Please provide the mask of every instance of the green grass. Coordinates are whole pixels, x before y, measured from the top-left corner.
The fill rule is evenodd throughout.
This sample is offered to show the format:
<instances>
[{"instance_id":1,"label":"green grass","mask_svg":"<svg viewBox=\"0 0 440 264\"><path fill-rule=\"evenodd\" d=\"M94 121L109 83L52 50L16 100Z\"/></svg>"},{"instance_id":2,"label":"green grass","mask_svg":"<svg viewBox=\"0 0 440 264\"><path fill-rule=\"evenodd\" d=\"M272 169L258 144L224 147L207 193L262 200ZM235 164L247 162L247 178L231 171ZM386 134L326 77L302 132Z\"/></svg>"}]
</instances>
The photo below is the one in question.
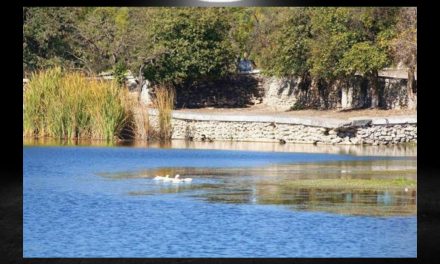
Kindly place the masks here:
<instances>
[{"instance_id":1,"label":"green grass","mask_svg":"<svg viewBox=\"0 0 440 264\"><path fill-rule=\"evenodd\" d=\"M307 179L290 181L284 186L291 188L313 188L336 189L381 189L404 188L416 188L417 184L416 180L407 179L403 178L399 178L395 179Z\"/></svg>"},{"instance_id":2,"label":"green grass","mask_svg":"<svg viewBox=\"0 0 440 264\"><path fill-rule=\"evenodd\" d=\"M89 78L78 72L64 73L59 67L34 73L31 77L24 96L24 136L47 137L66 139L82 138L97 139L112 139L119 137L123 128L131 118L131 114L128 110L125 102L126 94L115 81L105 81Z\"/></svg>"}]
</instances>

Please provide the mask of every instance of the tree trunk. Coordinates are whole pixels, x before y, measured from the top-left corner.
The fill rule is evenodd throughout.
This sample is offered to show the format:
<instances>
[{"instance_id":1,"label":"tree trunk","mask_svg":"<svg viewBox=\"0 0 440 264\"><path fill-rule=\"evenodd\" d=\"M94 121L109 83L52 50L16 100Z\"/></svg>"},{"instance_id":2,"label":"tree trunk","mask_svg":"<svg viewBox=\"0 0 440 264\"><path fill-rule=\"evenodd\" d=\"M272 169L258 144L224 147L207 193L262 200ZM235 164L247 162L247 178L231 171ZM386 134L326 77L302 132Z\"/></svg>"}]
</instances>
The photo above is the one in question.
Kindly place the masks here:
<instances>
[{"instance_id":1,"label":"tree trunk","mask_svg":"<svg viewBox=\"0 0 440 264\"><path fill-rule=\"evenodd\" d=\"M317 78L313 78L311 82L308 99L307 101L308 106L314 108L318 108L320 104L320 97L319 90L318 85L319 87L319 81Z\"/></svg>"},{"instance_id":2,"label":"tree trunk","mask_svg":"<svg viewBox=\"0 0 440 264\"><path fill-rule=\"evenodd\" d=\"M341 108L345 110L350 109L353 107L353 84L348 80L344 81L346 82L339 83L341 84L337 87L340 87L341 91Z\"/></svg>"},{"instance_id":3,"label":"tree trunk","mask_svg":"<svg viewBox=\"0 0 440 264\"><path fill-rule=\"evenodd\" d=\"M415 109L417 108L417 104L416 97L414 91L415 82L414 67L409 67L408 72L407 91L408 100L407 104L407 108L410 109Z\"/></svg>"},{"instance_id":4,"label":"tree trunk","mask_svg":"<svg viewBox=\"0 0 440 264\"><path fill-rule=\"evenodd\" d=\"M319 105L319 109L328 109L329 107L329 90L332 89L332 83L327 81L321 80L318 84L319 102L318 100Z\"/></svg>"},{"instance_id":5,"label":"tree trunk","mask_svg":"<svg viewBox=\"0 0 440 264\"><path fill-rule=\"evenodd\" d=\"M375 71L374 72L370 74L370 78L371 96L371 104L370 108L378 108L379 106L379 90L378 77L378 73L379 72Z\"/></svg>"},{"instance_id":6,"label":"tree trunk","mask_svg":"<svg viewBox=\"0 0 440 264\"><path fill-rule=\"evenodd\" d=\"M138 85L137 89L138 95L138 102L142 101L141 100L141 96L142 88L144 84L143 71L143 67L144 69L145 64L142 64L139 70L138 75Z\"/></svg>"}]
</instances>

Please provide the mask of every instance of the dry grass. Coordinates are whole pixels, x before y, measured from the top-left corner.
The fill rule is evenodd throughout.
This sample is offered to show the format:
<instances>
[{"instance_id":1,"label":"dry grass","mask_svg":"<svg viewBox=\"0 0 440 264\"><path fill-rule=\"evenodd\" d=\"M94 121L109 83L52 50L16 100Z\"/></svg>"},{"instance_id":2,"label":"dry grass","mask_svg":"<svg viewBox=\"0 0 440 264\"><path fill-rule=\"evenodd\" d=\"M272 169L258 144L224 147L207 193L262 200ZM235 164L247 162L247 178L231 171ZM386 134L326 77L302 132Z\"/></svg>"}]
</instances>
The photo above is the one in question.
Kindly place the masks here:
<instances>
[{"instance_id":1,"label":"dry grass","mask_svg":"<svg viewBox=\"0 0 440 264\"><path fill-rule=\"evenodd\" d=\"M139 139L147 139L151 138L154 133L153 129L150 125L150 120L147 108L139 101L137 96L133 96L131 93L131 96L127 96L128 100L127 101L128 110L133 113L133 120L130 124L131 131L133 131L135 135L134 136Z\"/></svg>"},{"instance_id":2,"label":"dry grass","mask_svg":"<svg viewBox=\"0 0 440 264\"><path fill-rule=\"evenodd\" d=\"M167 140L171 139L172 133L172 129L171 116L174 105L175 95L174 89L167 87L159 87L155 89L155 96L153 99L153 106L158 110L159 132L159 140Z\"/></svg>"}]
</instances>

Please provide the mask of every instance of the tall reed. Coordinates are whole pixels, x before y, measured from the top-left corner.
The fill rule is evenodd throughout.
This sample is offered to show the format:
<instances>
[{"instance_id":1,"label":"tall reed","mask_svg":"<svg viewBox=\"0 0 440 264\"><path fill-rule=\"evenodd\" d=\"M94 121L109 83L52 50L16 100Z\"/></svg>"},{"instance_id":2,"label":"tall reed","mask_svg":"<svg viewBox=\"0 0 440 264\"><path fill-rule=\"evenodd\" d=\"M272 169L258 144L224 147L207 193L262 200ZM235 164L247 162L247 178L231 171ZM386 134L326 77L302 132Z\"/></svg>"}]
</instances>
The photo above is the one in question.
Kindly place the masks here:
<instances>
[{"instance_id":1,"label":"tall reed","mask_svg":"<svg viewBox=\"0 0 440 264\"><path fill-rule=\"evenodd\" d=\"M130 119L130 114L125 105L125 95L116 82L106 81L88 78L84 74L76 72L64 73L59 68L55 68L35 73L31 77L24 98L24 135L29 136L64 138L77 138L112 139L119 136L126 123Z\"/></svg>"},{"instance_id":2,"label":"tall reed","mask_svg":"<svg viewBox=\"0 0 440 264\"><path fill-rule=\"evenodd\" d=\"M138 100L138 96L128 93L126 102L127 109L132 115L133 119L128 122L127 125L130 129L132 136L141 139L149 139L151 136L153 131L150 127L150 123L148 111L146 107Z\"/></svg>"},{"instance_id":3,"label":"tall reed","mask_svg":"<svg viewBox=\"0 0 440 264\"><path fill-rule=\"evenodd\" d=\"M28 136L48 135L49 121L47 117L50 110L50 106L58 102L55 97L58 93L58 91L62 77L61 69L59 68L49 70L36 73L31 76L24 95L23 123L24 127L24 134Z\"/></svg>"},{"instance_id":4,"label":"tall reed","mask_svg":"<svg viewBox=\"0 0 440 264\"><path fill-rule=\"evenodd\" d=\"M158 113L159 129L159 139L163 140L167 140L171 139L172 135L172 131L171 116L174 105L175 93L173 88L167 87L159 87L155 89L155 96L153 99L153 106L157 109Z\"/></svg>"},{"instance_id":5,"label":"tall reed","mask_svg":"<svg viewBox=\"0 0 440 264\"><path fill-rule=\"evenodd\" d=\"M89 107L89 112L91 116L92 126L92 138L100 138L109 139L119 136L129 118L129 114L125 106L125 93L121 90L120 90L116 81L108 82L94 80L90 83L92 88L89 95L89 102L93 103Z\"/></svg>"}]
</instances>

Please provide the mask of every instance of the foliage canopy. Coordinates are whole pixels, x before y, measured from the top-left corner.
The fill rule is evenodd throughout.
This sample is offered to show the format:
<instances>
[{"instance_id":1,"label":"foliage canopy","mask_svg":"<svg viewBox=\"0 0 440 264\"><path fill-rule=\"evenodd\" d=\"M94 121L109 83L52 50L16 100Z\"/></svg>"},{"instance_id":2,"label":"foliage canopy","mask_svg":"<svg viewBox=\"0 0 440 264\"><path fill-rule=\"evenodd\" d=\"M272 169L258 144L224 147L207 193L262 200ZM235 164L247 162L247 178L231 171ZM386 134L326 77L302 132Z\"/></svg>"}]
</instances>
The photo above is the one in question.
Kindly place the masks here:
<instances>
[{"instance_id":1,"label":"foliage canopy","mask_svg":"<svg viewBox=\"0 0 440 264\"><path fill-rule=\"evenodd\" d=\"M221 78L236 71L237 60L245 57L254 61L264 74L281 77L306 76L328 83L349 78L356 74L375 75L381 68L402 64L415 71L417 62L417 23L416 8L376 7L304 7L286 8L262 7L232 8L132 8L96 7L54 8L24 7L23 12L23 70L25 75L40 69L58 66L70 69L80 69L94 75L102 71L115 70L120 77L127 69L155 84L171 85L175 87L209 79Z\"/></svg>"}]
</instances>

